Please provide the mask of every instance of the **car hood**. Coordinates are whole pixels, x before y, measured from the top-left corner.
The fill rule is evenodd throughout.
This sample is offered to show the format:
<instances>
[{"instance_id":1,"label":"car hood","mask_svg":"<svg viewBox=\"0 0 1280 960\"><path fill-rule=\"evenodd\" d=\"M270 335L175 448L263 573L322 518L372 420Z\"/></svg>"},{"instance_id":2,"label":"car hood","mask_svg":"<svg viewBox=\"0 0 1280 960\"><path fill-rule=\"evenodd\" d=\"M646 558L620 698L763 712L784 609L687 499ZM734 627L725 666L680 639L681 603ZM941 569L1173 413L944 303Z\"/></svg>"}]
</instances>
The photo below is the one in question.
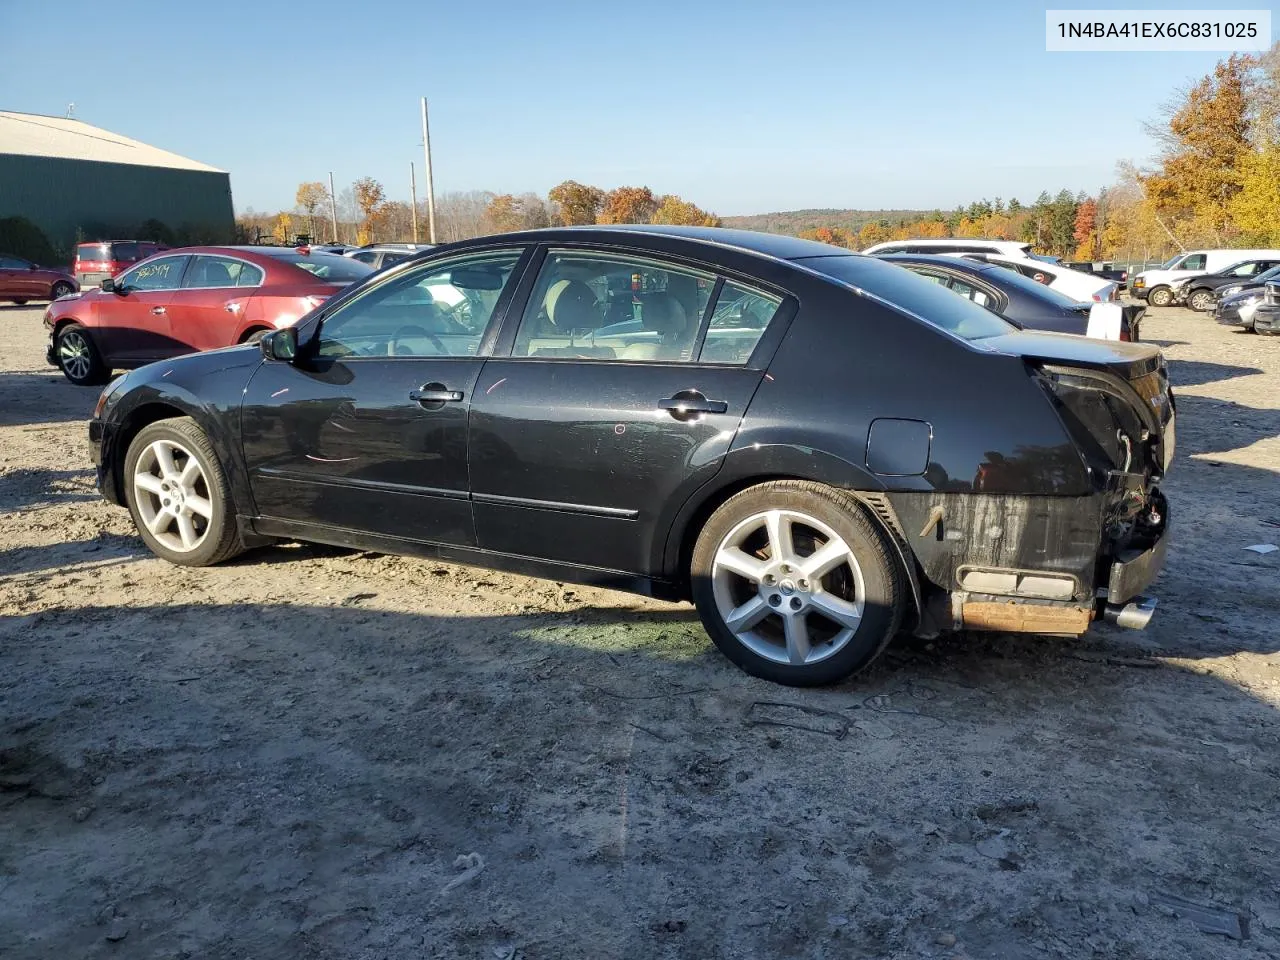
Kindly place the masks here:
<instances>
[{"instance_id":1,"label":"car hood","mask_svg":"<svg viewBox=\"0 0 1280 960\"><path fill-rule=\"evenodd\" d=\"M991 351L1037 361L1102 368L1132 380L1160 368L1162 360L1159 348L1145 344L1090 338L1061 334L1021 331L975 341L978 345Z\"/></svg>"},{"instance_id":2,"label":"car hood","mask_svg":"<svg viewBox=\"0 0 1280 960\"><path fill-rule=\"evenodd\" d=\"M1261 295L1265 292L1263 285L1259 284L1245 286L1240 290L1226 297L1222 298L1220 302L1227 304L1233 304L1241 302L1246 299Z\"/></svg>"}]
</instances>

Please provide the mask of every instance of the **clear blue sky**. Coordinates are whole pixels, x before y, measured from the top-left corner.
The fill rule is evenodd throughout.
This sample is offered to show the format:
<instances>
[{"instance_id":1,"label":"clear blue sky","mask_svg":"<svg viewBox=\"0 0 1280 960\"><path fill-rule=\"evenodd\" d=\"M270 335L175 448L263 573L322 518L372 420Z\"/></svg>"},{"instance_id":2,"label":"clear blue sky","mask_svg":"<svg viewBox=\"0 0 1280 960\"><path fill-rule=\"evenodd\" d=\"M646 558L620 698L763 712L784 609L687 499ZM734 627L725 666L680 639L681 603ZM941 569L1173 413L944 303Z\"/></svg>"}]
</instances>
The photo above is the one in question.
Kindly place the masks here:
<instances>
[{"instance_id":1,"label":"clear blue sky","mask_svg":"<svg viewBox=\"0 0 1280 960\"><path fill-rule=\"evenodd\" d=\"M230 171L236 210L291 208L297 183L334 175L339 189L365 174L383 181L391 198L408 199L408 162L421 160L418 96L430 98L436 190L545 191L566 177L599 185L644 184L727 215L810 207L947 208L985 196L1030 200L1042 189L1094 189L1111 181L1118 158L1145 159L1154 149L1141 127L1179 87L1211 70L1221 53L1078 54L1044 52L1045 7L1090 7L1090 2L761 2L757 0L647 0L641 3L480 0L458 3L349 0L106 2L0 0L0 109L62 115L72 101L78 118ZM1165 0L1163 8L1211 6Z\"/></svg>"}]
</instances>

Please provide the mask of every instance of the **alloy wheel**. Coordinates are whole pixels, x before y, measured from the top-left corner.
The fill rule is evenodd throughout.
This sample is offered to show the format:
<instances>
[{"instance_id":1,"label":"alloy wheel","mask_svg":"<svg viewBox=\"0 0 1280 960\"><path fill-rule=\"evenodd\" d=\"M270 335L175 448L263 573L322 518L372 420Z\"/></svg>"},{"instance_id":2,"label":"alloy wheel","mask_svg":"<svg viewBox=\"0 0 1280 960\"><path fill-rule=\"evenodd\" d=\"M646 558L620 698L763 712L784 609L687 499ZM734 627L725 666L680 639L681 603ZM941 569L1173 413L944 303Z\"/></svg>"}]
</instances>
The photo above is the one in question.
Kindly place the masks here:
<instances>
[{"instance_id":1,"label":"alloy wheel","mask_svg":"<svg viewBox=\"0 0 1280 960\"><path fill-rule=\"evenodd\" d=\"M1204 312L1210 309L1213 304L1213 298L1207 291L1198 291L1189 298L1188 306L1198 312Z\"/></svg>"},{"instance_id":2,"label":"alloy wheel","mask_svg":"<svg viewBox=\"0 0 1280 960\"><path fill-rule=\"evenodd\" d=\"M78 381L84 380L89 376L92 366L92 356L89 345L83 334L77 331L72 331L62 335L58 344L58 354L61 365L71 379Z\"/></svg>"},{"instance_id":3,"label":"alloy wheel","mask_svg":"<svg viewBox=\"0 0 1280 960\"><path fill-rule=\"evenodd\" d=\"M847 645L857 632L863 618L866 593L861 567L847 543L831 527L808 515L792 510L769 510L751 516L734 527L719 544L712 567L712 589L718 613L737 640L754 653L776 663L802 665L823 661Z\"/></svg>"},{"instance_id":4,"label":"alloy wheel","mask_svg":"<svg viewBox=\"0 0 1280 960\"><path fill-rule=\"evenodd\" d=\"M197 549L209 533L213 516L213 502L210 496L208 479L199 461L185 447L171 440L157 440L146 447L137 459L132 480L138 512L149 533L166 548L175 552L185 553Z\"/></svg>"}]
</instances>

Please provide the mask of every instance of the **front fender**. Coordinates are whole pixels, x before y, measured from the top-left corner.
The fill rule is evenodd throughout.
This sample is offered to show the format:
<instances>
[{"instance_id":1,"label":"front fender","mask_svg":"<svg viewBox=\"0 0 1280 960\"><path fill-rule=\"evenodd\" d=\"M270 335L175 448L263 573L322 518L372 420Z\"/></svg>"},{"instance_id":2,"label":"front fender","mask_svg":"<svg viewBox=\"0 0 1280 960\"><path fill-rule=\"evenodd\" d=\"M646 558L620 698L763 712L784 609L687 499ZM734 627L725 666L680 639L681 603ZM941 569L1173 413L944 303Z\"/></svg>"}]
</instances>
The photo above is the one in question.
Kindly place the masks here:
<instances>
[{"instance_id":1,"label":"front fender","mask_svg":"<svg viewBox=\"0 0 1280 960\"><path fill-rule=\"evenodd\" d=\"M175 416L189 416L205 431L224 469L237 514L250 515L254 508L247 481L239 439L239 419L244 386L262 359L256 347L193 355L148 365L130 374L130 384L109 412L107 423L110 445L104 444L102 459L114 478L120 501L124 503L121 472L125 453L134 435L150 422ZM239 369L244 376L231 375Z\"/></svg>"}]
</instances>

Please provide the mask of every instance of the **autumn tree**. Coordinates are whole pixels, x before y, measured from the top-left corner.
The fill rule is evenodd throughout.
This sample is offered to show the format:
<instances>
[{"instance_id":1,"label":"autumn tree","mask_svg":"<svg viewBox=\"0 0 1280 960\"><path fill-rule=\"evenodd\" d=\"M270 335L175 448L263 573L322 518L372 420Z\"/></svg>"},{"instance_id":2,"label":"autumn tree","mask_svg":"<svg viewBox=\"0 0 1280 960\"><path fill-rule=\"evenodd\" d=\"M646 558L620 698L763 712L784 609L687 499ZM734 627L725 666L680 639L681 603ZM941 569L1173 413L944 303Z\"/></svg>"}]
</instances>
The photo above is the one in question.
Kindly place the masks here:
<instances>
[{"instance_id":1,"label":"autumn tree","mask_svg":"<svg viewBox=\"0 0 1280 960\"><path fill-rule=\"evenodd\" d=\"M659 207L659 202L648 187L636 187L624 186L611 191L606 194L601 208L597 216L597 222L604 224L644 224L649 223Z\"/></svg>"},{"instance_id":2,"label":"autumn tree","mask_svg":"<svg viewBox=\"0 0 1280 960\"><path fill-rule=\"evenodd\" d=\"M290 242L292 234L292 217L287 213L281 212L276 217L272 232L274 237L278 243L287 244Z\"/></svg>"},{"instance_id":3,"label":"autumn tree","mask_svg":"<svg viewBox=\"0 0 1280 960\"><path fill-rule=\"evenodd\" d=\"M722 222L720 218L677 196L671 194L662 196L656 210L651 217L650 222L659 224L718 227Z\"/></svg>"},{"instance_id":4,"label":"autumn tree","mask_svg":"<svg viewBox=\"0 0 1280 960\"><path fill-rule=\"evenodd\" d=\"M522 228L522 221L518 202L514 196L510 194L494 195L490 200L484 213L483 224L485 233L499 233L516 231Z\"/></svg>"},{"instance_id":5,"label":"autumn tree","mask_svg":"<svg viewBox=\"0 0 1280 960\"><path fill-rule=\"evenodd\" d=\"M385 218L385 209L386 201L384 189L378 181L369 176L356 181L353 185L355 202L360 212L361 220L356 242L363 244L372 242L379 227Z\"/></svg>"},{"instance_id":6,"label":"autumn tree","mask_svg":"<svg viewBox=\"0 0 1280 960\"><path fill-rule=\"evenodd\" d=\"M295 199L298 208L307 216L310 233L313 239L317 236L315 216L317 209L328 203L330 198L329 189L321 182L304 182L297 188Z\"/></svg>"},{"instance_id":7,"label":"autumn tree","mask_svg":"<svg viewBox=\"0 0 1280 960\"><path fill-rule=\"evenodd\" d=\"M923 239L944 238L949 236L950 232L945 221L940 218L934 218L920 221L912 225L909 232L910 236Z\"/></svg>"},{"instance_id":8,"label":"autumn tree","mask_svg":"<svg viewBox=\"0 0 1280 960\"><path fill-rule=\"evenodd\" d=\"M1228 210L1236 226L1244 235L1246 242L1263 246L1280 246L1280 145L1271 144L1260 150L1249 151L1242 159L1239 172L1239 190L1229 202Z\"/></svg>"},{"instance_id":9,"label":"autumn tree","mask_svg":"<svg viewBox=\"0 0 1280 960\"><path fill-rule=\"evenodd\" d=\"M864 250L874 245L888 241L892 238L892 229L886 224L872 221L865 224L860 228L857 239L857 247Z\"/></svg>"},{"instance_id":10,"label":"autumn tree","mask_svg":"<svg viewBox=\"0 0 1280 960\"><path fill-rule=\"evenodd\" d=\"M547 196L555 209L556 219L563 225L578 225L593 224L597 222L597 216L605 200L605 193L597 187L584 185L572 180L566 180L552 189Z\"/></svg>"},{"instance_id":11,"label":"autumn tree","mask_svg":"<svg viewBox=\"0 0 1280 960\"><path fill-rule=\"evenodd\" d=\"M803 231L799 234L800 238L813 240L822 243L845 247L850 247L853 243L853 237L849 232L841 228L834 228L825 226Z\"/></svg>"},{"instance_id":12,"label":"autumn tree","mask_svg":"<svg viewBox=\"0 0 1280 960\"><path fill-rule=\"evenodd\" d=\"M1220 239L1229 232L1231 200L1240 190L1239 168L1250 149L1247 87L1252 61L1243 56L1235 55L1217 65L1212 76L1207 76L1191 88L1169 118L1168 131L1154 131L1165 144L1160 169L1144 178L1145 191L1160 213L1175 219L1193 219Z\"/></svg>"},{"instance_id":13,"label":"autumn tree","mask_svg":"<svg viewBox=\"0 0 1280 960\"><path fill-rule=\"evenodd\" d=\"M1097 202L1091 198L1087 198L1077 205L1073 234L1073 238L1076 243L1075 260L1093 260L1098 256L1097 215Z\"/></svg>"}]
</instances>

